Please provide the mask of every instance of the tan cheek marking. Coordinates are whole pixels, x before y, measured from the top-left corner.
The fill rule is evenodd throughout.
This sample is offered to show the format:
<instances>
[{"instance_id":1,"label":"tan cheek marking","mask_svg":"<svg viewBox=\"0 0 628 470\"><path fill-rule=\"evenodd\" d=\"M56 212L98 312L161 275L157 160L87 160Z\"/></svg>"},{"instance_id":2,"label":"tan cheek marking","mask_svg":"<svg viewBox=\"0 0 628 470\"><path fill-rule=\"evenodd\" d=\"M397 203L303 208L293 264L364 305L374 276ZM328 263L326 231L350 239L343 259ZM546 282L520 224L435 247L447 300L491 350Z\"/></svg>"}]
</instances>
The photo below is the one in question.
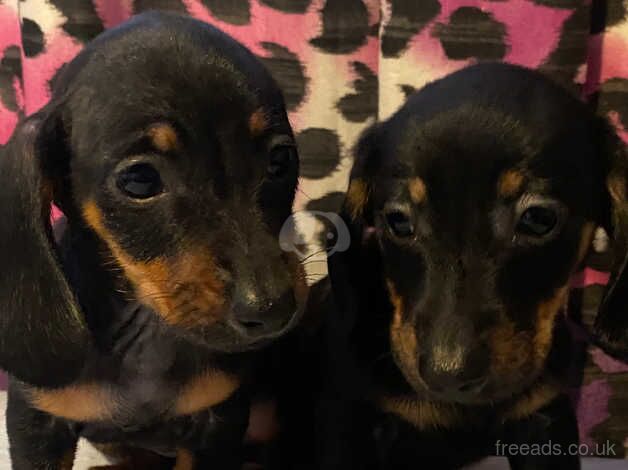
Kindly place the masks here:
<instances>
[{"instance_id":1,"label":"tan cheek marking","mask_svg":"<svg viewBox=\"0 0 628 470\"><path fill-rule=\"evenodd\" d=\"M175 150L179 147L179 144L177 134L175 130L171 125L163 123L164 124L157 124L151 127L147 132L148 135L154 147L158 150L165 153Z\"/></svg>"},{"instance_id":2,"label":"tan cheek marking","mask_svg":"<svg viewBox=\"0 0 628 470\"><path fill-rule=\"evenodd\" d=\"M368 199L368 185L360 178L351 180L346 196L346 203L352 219L356 219L362 215Z\"/></svg>"},{"instance_id":3,"label":"tan cheek marking","mask_svg":"<svg viewBox=\"0 0 628 470\"><path fill-rule=\"evenodd\" d=\"M176 460L175 466L173 470L193 470L195 466L195 459L193 454L189 451L185 449L177 449Z\"/></svg>"},{"instance_id":4,"label":"tan cheek marking","mask_svg":"<svg viewBox=\"0 0 628 470\"><path fill-rule=\"evenodd\" d=\"M527 372L526 364L531 363L530 359L533 358L535 370L541 367L549 351L553 338L553 330L556 317L566 302L569 291L568 284L558 289L552 297L540 303L536 311L536 329L533 336L526 332L516 332L513 322L506 322L494 329L492 336L492 369L495 374L508 374L514 371ZM574 271L584 258L590 246L595 229L595 224L587 222L584 226L581 233L581 237L573 267Z\"/></svg>"},{"instance_id":5,"label":"tan cheek marking","mask_svg":"<svg viewBox=\"0 0 628 470\"><path fill-rule=\"evenodd\" d=\"M387 285L390 298L394 308L393 317L390 330L391 346L393 353L400 362L404 372L407 377L411 378L414 383L420 383L420 379L418 375L418 348L416 335L412 326L403 321L402 317L403 311L403 301L396 291L395 287L391 281L387 281Z\"/></svg>"},{"instance_id":6,"label":"tan cheek marking","mask_svg":"<svg viewBox=\"0 0 628 470\"><path fill-rule=\"evenodd\" d=\"M218 269L210 254L203 250L192 247L186 250L178 257L168 260L159 258L146 262L135 261L125 253L104 225L102 213L93 200L83 204L83 215L87 223L108 246L116 260L135 289L139 299L156 310L168 323L181 326L210 325L219 319L224 310L224 284L218 276Z\"/></svg>"},{"instance_id":7,"label":"tan cheek marking","mask_svg":"<svg viewBox=\"0 0 628 470\"><path fill-rule=\"evenodd\" d=\"M111 420L117 408L111 393L101 385L89 384L74 385L55 390L29 389L29 400L34 407L51 415L79 422Z\"/></svg>"},{"instance_id":8,"label":"tan cheek marking","mask_svg":"<svg viewBox=\"0 0 628 470\"><path fill-rule=\"evenodd\" d=\"M424 430L436 428L446 428L455 424L459 419L456 411L454 407L443 404L437 404L432 402L419 400L412 397L398 397L384 396L379 401L379 406L382 411L396 415L408 422L420 430Z\"/></svg>"},{"instance_id":9,"label":"tan cheek marking","mask_svg":"<svg viewBox=\"0 0 628 470\"><path fill-rule=\"evenodd\" d=\"M238 378L218 370L210 371L198 376L186 384L181 391L177 399L175 406L175 411L176 415L189 415L208 408L224 401L232 395L234 391L238 389L240 382Z\"/></svg>"},{"instance_id":10,"label":"tan cheek marking","mask_svg":"<svg viewBox=\"0 0 628 470\"><path fill-rule=\"evenodd\" d=\"M504 198L516 196L521 190L525 181L525 177L524 174L516 170L507 170L502 173L498 181L497 188L498 194Z\"/></svg>"},{"instance_id":11,"label":"tan cheek marking","mask_svg":"<svg viewBox=\"0 0 628 470\"><path fill-rule=\"evenodd\" d=\"M510 375L515 371L518 373L524 373L526 364L529 362L532 352L531 341L531 334L528 332L516 332L514 323L510 321L504 321L497 327L492 330L490 338L491 350L491 370L494 375L501 376L506 376Z\"/></svg>"},{"instance_id":12,"label":"tan cheek marking","mask_svg":"<svg viewBox=\"0 0 628 470\"><path fill-rule=\"evenodd\" d=\"M178 287L173 289L172 285L164 285L161 293L173 291L172 298L176 306L165 314L166 321L183 326L203 325L208 326L219 320L225 314L225 285L218 275L219 270L211 254L202 249L191 247L172 263L171 270L171 279Z\"/></svg>"},{"instance_id":13,"label":"tan cheek marking","mask_svg":"<svg viewBox=\"0 0 628 470\"><path fill-rule=\"evenodd\" d=\"M264 109L260 108L251 114L249 118L248 126L250 131L253 136L259 136L268 128L269 124L267 115Z\"/></svg>"},{"instance_id":14,"label":"tan cheek marking","mask_svg":"<svg viewBox=\"0 0 628 470\"><path fill-rule=\"evenodd\" d=\"M547 300L541 302L537 310L536 327L536 332L534 338L534 354L537 368L541 366L547 356L552 342L554 324L557 315L566 302L570 286L566 285L557 290L553 296Z\"/></svg>"},{"instance_id":15,"label":"tan cheek marking","mask_svg":"<svg viewBox=\"0 0 628 470\"><path fill-rule=\"evenodd\" d=\"M607 187L613 201L613 202L618 203L626 201L626 187L625 180L620 176L616 175L612 175L607 178Z\"/></svg>"},{"instance_id":16,"label":"tan cheek marking","mask_svg":"<svg viewBox=\"0 0 628 470\"><path fill-rule=\"evenodd\" d=\"M408 180L408 187L411 199L415 204L419 204L423 202L426 198L427 192L426 186L424 182L421 178L416 177Z\"/></svg>"},{"instance_id":17,"label":"tan cheek marking","mask_svg":"<svg viewBox=\"0 0 628 470\"><path fill-rule=\"evenodd\" d=\"M557 384L544 382L536 386L528 392L515 403L510 410L507 411L504 416L505 420L509 419L516 420L525 418L533 414L556 398L561 392L560 388Z\"/></svg>"}]
</instances>

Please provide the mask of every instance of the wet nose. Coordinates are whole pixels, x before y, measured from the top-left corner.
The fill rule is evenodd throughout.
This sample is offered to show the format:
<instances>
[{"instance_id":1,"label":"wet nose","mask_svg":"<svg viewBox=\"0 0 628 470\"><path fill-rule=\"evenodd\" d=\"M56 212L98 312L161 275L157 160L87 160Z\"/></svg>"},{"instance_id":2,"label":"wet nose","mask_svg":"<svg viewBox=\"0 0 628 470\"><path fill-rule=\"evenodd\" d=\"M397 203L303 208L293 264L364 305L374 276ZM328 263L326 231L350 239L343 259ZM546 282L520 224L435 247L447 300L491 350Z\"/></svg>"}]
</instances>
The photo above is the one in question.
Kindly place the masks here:
<instances>
[{"instance_id":1,"label":"wet nose","mask_svg":"<svg viewBox=\"0 0 628 470\"><path fill-rule=\"evenodd\" d=\"M481 392L486 383L488 364L488 352L483 348L477 347L468 352L461 348L454 347L443 351L438 349L436 353L424 354L419 358L419 370L421 377L430 390L445 395L451 394L455 396L466 395L475 395Z\"/></svg>"},{"instance_id":2,"label":"wet nose","mask_svg":"<svg viewBox=\"0 0 628 470\"><path fill-rule=\"evenodd\" d=\"M234 300L232 311L231 320L232 326L239 332L248 338L253 339L258 339L274 335L281 332L285 328L296 313L296 301L292 292L290 291L285 293L278 298L273 300L264 301L254 296L237 296Z\"/></svg>"}]
</instances>

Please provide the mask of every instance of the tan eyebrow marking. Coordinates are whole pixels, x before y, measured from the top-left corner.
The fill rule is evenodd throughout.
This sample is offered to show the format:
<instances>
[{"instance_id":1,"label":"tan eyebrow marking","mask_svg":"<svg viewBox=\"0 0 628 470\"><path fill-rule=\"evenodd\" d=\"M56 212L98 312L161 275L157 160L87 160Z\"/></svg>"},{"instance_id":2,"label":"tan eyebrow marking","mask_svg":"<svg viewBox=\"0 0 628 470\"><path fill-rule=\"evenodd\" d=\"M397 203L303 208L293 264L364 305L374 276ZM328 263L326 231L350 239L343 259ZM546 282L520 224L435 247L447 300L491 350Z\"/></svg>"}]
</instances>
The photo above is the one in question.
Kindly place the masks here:
<instances>
[{"instance_id":1,"label":"tan eyebrow marking","mask_svg":"<svg viewBox=\"0 0 628 470\"><path fill-rule=\"evenodd\" d=\"M162 152L169 152L177 149L179 145L178 137L176 131L170 124L165 123L161 123L150 127L147 134L156 149Z\"/></svg>"},{"instance_id":2,"label":"tan eyebrow marking","mask_svg":"<svg viewBox=\"0 0 628 470\"><path fill-rule=\"evenodd\" d=\"M259 108L250 115L248 124L250 132L254 136L258 136L264 132L269 126L269 121L266 112L263 108Z\"/></svg>"},{"instance_id":3,"label":"tan eyebrow marking","mask_svg":"<svg viewBox=\"0 0 628 470\"><path fill-rule=\"evenodd\" d=\"M362 215L366 204L368 200L368 192L369 192L367 183L363 180L359 178L356 178L350 181L346 196L346 205L349 210L351 218L355 219Z\"/></svg>"},{"instance_id":4,"label":"tan eyebrow marking","mask_svg":"<svg viewBox=\"0 0 628 470\"><path fill-rule=\"evenodd\" d=\"M408 181L408 187L412 201L416 204L419 204L424 201L427 195L427 189L425 183L420 177L416 177L412 178Z\"/></svg>"},{"instance_id":5,"label":"tan eyebrow marking","mask_svg":"<svg viewBox=\"0 0 628 470\"><path fill-rule=\"evenodd\" d=\"M520 192L525 181L525 175L519 170L510 169L505 171L500 175L497 186L498 194L502 197L512 197L516 195Z\"/></svg>"}]
</instances>

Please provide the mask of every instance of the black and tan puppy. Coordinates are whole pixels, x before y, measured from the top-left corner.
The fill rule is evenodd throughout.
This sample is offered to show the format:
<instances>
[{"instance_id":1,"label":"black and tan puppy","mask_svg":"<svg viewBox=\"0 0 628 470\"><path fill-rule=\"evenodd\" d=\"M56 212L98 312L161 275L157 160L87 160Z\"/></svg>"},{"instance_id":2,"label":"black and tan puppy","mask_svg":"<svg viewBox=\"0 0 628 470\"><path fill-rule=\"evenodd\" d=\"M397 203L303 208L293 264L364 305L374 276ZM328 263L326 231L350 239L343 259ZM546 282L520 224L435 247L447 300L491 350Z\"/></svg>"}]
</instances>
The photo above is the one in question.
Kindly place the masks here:
<instances>
[{"instance_id":1,"label":"black and tan puppy","mask_svg":"<svg viewBox=\"0 0 628 470\"><path fill-rule=\"evenodd\" d=\"M333 418L325 436L324 468L416 469L429 455L437 460L426 468L455 468L489 454L507 455L513 469L578 468L576 422L562 386L569 359L569 338L561 311L567 296L570 277L586 253L595 227L601 225L614 234L621 256L610 294L624 290L627 161L623 145L610 127L575 98L537 72L502 64L483 64L470 67L422 88L393 117L369 129L359 142L343 216L352 233L351 249L329 257L330 275L340 313L329 318L334 383L324 407ZM609 297L606 304L616 309L618 305ZM377 449L377 459L368 450Z\"/></svg>"},{"instance_id":2,"label":"black and tan puppy","mask_svg":"<svg viewBox=\"0 0 628 470\"><path fill-rule=\"evenodd\" d=\"M290 214L298 175L298 160L281 93L263 66L241 45L204 22L168 14L150 13L139 16L93 40L60 74L48 105L20 125L0 155L0 253L5 274L0 283L0 365L11 373L7 421L14 469L70 469L79 435L96 442L148 449L154 453L133 452L137 459L123 468L142 468L138 457L150 457L147 468L193 468L239 468L241 456L240 448L248 420L248 382L258 350L287 331L299 320L306 294L300 264L280 250L277 237L282 224ZM67 220L63 233L53 234L49 220L51 201L62 209Z\"/></svg>"}]
</instances>

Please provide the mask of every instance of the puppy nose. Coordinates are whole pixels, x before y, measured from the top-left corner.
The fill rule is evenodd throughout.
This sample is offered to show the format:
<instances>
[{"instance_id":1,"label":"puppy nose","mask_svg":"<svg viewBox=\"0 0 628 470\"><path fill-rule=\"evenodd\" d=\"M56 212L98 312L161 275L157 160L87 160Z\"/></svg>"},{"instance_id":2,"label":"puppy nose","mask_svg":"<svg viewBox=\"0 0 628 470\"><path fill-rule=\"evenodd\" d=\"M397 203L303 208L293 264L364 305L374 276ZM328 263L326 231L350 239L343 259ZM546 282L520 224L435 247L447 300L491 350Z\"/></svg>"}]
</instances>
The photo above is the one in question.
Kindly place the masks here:
<instances>
[{"instance_id":1,"label":"puppy nose","mask_svg":"<svg viewBox=\"0 0 628 470\"><path fill-rule=\"evenodd\" d=\"M470 395L479 394L486 384L486 375L488 363L488 357L480 347L468 353L453 348L450 353L449 358L447 353L430 354L422 355L419 359L419 373L423 380L430 390L447 395L448 393Z\"/></svg>"},{"instance_id":2,"label":"puppy nose","mask_svg":"<svg viewBox=\"0 0 628 470\"><path fill-rule=\"evenodd\" d=\"M288 324L296 312L296 301L292 292L290 291L285 293L275 300L263 301L254 296L236 297L233 305L231 322L234 328L247 337L251 339L257 339L275 335L283 330Z\"/></svg>"}]
</instances>

